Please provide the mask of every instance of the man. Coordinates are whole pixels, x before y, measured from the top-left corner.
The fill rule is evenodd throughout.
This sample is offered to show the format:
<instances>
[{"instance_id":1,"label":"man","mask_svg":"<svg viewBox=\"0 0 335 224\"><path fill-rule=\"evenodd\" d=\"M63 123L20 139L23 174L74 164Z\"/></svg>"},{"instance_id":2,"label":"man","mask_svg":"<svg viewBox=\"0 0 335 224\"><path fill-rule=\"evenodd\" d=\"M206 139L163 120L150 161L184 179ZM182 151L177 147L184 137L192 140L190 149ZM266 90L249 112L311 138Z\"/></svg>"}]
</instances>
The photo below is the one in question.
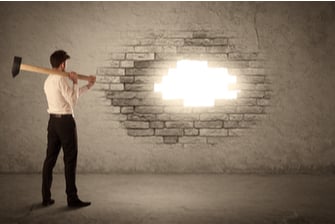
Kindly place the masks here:
<instances>
[{"instance_id":1,"label":"man","mask_svg":"<svg viewBox=\"0 0 335 224\"><path fill-rule=\"evenodd\" d=\"M95 76L90 76L90 79L87 85L80 88L78 86L78 75L74 72L69 72L69 78L50 74L46 80L44 85L44 89L48 104L48 112L50 116L48 124L47 147L46 157L44 162L42 176L42 196L43 200L42 204L45 206L53 205L55 201L51 197L52 173L61 147L62 147L64 156L65 175L66 185L67 202L69 207L78 207L89 206L91 202L84 202L80 200L77 194L77 190L75 181L76 177L76 173L77 153L78 147L76 126L73 114L73 109L77 102L79 96L91 88L95 83ZM51 65L54 70L65 71L66 66L66 62L70 57L64 50L57 50L50 57L50 61ZM72 86L68 84L68 78L72 81Z\"/></svg>"}]
</instances>

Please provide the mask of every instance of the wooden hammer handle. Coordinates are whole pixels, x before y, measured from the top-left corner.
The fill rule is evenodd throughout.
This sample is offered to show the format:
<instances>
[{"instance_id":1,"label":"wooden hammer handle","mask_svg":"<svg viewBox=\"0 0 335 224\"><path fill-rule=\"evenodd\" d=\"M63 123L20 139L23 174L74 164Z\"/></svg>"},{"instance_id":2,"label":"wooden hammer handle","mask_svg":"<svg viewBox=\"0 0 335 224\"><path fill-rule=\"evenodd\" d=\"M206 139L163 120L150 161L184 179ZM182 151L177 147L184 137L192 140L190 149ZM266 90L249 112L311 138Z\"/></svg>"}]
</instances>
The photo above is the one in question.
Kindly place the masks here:
<instances>
[{"instance_id":1,"label":"wooden hammer handle","mask_svg":"<svg viewBox=\"0 0 335 224\"><path fill-rule=\"evenodd\" d=\"M25 64L21 64L20 66L20 70L22 70L39 73L44 74L53 74L63 76L68 78L70 73L66 72L62 72L57 70L51 69L35 66ZM89 76L78 74L78 79L89 81Z\"/></svg>"}]
</instances>

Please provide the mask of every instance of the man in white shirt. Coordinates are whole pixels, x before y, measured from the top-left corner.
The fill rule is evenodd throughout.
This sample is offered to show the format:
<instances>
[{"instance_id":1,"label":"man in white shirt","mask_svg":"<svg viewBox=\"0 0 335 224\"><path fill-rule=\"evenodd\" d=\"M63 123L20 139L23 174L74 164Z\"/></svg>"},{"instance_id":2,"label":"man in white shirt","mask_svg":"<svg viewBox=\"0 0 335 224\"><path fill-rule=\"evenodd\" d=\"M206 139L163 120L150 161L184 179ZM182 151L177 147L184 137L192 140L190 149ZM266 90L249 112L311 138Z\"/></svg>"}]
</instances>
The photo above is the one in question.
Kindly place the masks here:
<instances>
[{"instance_id":1,"label":"man in white shirt","mask_svg":"<svg viewBox=\"0 0 335 224\"><path fill-rule=\"evenodd\" d=\"M43 200L42 204L45 206L53 205L54 201L51 197L52 174L60 149L63 148L65 172L66 186L67 202L69 207L79 207L88 206L92 203L82 201L78 198L76 185L75 181L76 177L76 168L78 147L76 125L73 115L73 111L79 97L82 94L91 88L95 83L95 76L90 76L88 84L80 88L78 86L78 75L74 72L70 72L68 78L66 77L50 74L46 80L44 85L44 89L48 104L48 112L50 115L48 126L48 139L46 156L43 167L42 178L42 196ZM64 50L57 50L50 57L50 62L53 69L65 72L66 62L70 57ZM69 78L72 82L72 86L67 83Z\"/></svg>"}]
</instances>

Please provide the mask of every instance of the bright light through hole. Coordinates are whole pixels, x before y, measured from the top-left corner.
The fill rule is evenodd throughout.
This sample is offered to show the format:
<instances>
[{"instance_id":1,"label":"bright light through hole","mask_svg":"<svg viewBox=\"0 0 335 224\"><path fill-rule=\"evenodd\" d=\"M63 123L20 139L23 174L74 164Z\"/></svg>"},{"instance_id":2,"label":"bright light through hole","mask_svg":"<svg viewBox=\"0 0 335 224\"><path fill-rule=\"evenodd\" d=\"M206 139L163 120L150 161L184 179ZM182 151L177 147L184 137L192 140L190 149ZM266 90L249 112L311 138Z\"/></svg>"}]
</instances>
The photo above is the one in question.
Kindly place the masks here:
<instances>
[{"instance_id":1,"label":"bright light through hole","mask_svg":"<svg viewBox=\"0 0 335 224\"><path fill-rule=\"evenodd\" d=\"M184 103L184 106L192 107L203 106L214 106L215 102L215 99L236 99L239 90L231 90L231 88L236 82L236 76L229 75L226 68L208 68L208 63L205 61L182 60L177 62L176 68L169 69L167 76L164 76L161 83L155 83L154 88L155 92L162 92L162 97L167 100L172 99L183 99Z\"/></svg>"}]
</instances>

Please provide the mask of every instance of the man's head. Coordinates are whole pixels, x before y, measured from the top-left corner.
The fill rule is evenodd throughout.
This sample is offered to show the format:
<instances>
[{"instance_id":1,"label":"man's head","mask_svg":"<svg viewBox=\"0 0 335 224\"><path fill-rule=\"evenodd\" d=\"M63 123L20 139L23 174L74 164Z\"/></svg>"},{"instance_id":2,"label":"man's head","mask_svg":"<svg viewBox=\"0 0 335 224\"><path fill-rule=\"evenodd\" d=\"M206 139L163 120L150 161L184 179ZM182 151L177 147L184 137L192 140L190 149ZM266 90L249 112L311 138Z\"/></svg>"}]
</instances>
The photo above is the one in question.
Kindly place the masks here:
<instances>
[{"instance_id":1,"label":"man's head","mask_svg":"<svg viewBox=\"0 0 335 224\"><path fill-rule=\"evenodd\" d=\"M66 60L69 59L70 59L70 57L65 51L61 50L56 50L50 57L50 61L52 68L57 69L61 69L63 71L65 70L66 64Z\"/></svg>"}]
</instances>

